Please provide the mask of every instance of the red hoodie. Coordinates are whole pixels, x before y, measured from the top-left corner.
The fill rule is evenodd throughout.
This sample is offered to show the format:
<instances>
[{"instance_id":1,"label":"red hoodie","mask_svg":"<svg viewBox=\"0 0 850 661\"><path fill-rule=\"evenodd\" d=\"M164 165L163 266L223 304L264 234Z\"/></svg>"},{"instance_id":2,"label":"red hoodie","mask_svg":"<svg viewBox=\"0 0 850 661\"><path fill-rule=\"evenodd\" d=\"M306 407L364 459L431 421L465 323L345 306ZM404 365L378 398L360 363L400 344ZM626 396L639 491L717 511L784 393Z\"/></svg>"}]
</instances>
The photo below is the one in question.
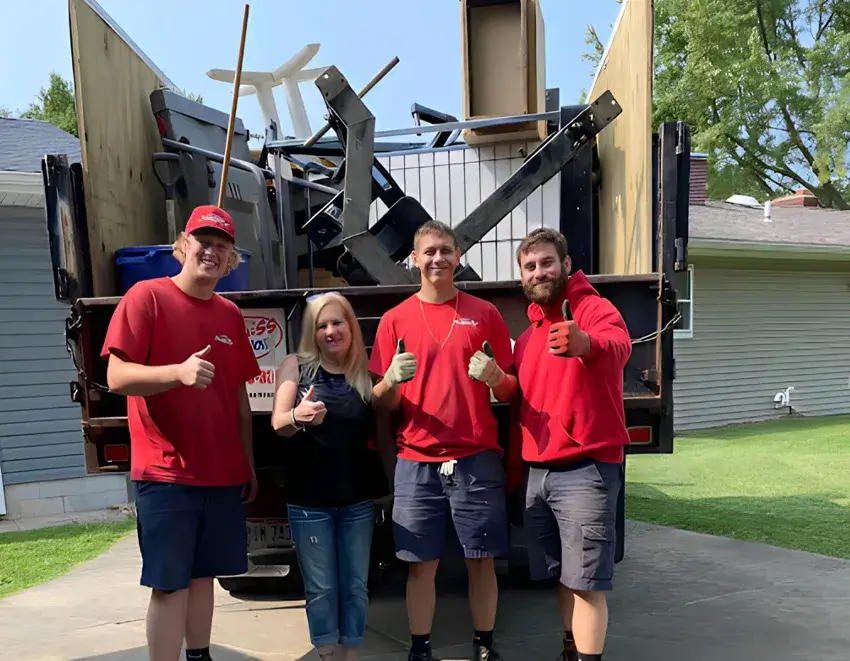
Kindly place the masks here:
<instances>
[{"instance_id":1,"label":"red hoodie","mask_svg":"<svg viewBox=\"0 0 850 661\"><path fill-rule=\"evenodd\" d=\"M554 304L545 308L533 302L528 308L529 326L515 342L514 356L521 391L509 455L512 487L522 474L522 460L532 463L560 465L588 458L615 463L623 462L623 448L628 442L623 399L623 372L632 350L630 336L622 316L612 303L598 294L582 271L578 271L568 279L565 295ZM550 325L563 320L561 306L564 297L568 298L574 321L590 337L590 352L584 357L559 357L548 352L547 342Z\"/></svg>"}]
</instances>

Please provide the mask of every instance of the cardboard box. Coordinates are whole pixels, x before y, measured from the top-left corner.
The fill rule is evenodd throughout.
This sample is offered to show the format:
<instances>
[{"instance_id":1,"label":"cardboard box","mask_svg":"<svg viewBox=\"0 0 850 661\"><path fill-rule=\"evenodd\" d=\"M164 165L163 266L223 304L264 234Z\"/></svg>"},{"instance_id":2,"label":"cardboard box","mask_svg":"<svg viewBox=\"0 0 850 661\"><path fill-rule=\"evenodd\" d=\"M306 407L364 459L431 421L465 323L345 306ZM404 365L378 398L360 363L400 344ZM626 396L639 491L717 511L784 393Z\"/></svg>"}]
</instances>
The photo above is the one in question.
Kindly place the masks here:
<instances>
[{"instance_id":1,"label":"cardboard box","mask_svg":"<svg viewBox=\"0 0 850 661\"><path fill-rule=\"evenodd\" d=\"M463 118L468 120L545 112L546 106L545 55L545 33L540 0L461 0L463 96ZM471 145L516 141L544 140L547 131L545 119L526 123L464 130L463 139Z\"/></svg>"}]
</instances>

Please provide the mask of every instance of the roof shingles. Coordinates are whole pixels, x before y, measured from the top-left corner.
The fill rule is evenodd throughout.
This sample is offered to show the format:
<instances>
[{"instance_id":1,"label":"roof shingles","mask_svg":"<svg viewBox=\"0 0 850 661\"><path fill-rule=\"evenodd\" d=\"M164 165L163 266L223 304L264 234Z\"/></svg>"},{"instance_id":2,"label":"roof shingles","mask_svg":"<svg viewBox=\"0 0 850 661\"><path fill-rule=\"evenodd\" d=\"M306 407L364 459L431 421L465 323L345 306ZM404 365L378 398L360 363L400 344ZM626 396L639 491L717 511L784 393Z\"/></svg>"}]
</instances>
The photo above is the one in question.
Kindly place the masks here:
<instances>
[{"instance_id":1,"label":"roof shingles","mask_svg":"<svg viewBox=\"0 0 850 661\"><path fill-rule=\"evenodd\" d=\"M41 160L47 154L66 154L70 163L81 161L80 142L76 137L47 122L39 120L0 118L0 171L25 172L39 172L41 168Z\"/></svg>"},{"instance_id":2,"label":"roof shingles","mask_svg":"<svg viewBox=\"0 0 850 661\"><path fill-rule=\"evenodd\" d=\"M689 205L689 239L802 245L817 246L850 247L850 212L804 207L772 207L769 222L765 222L763 208L756 208L715 201L708 201L703 205Z\"/></svg>"}]
</instances>

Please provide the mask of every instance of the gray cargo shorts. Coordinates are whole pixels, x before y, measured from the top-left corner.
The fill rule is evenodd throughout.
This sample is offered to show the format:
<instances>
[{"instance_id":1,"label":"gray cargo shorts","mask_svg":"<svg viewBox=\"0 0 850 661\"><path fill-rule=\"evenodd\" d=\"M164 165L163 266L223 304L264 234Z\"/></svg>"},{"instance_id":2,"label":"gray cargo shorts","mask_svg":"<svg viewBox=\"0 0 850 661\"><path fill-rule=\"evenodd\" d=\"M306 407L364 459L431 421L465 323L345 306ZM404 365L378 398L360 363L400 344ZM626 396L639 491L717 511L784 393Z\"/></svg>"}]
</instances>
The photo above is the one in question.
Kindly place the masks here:
<instances>
[{"instance_id":1,"label":"gray cargo shorts","mask_svg":"<svg viewBox=\"0 0 850 661\"><path fill-rule=\"evenodd\" d=\"M593 460L583 460L567 466L546 468L530 467L527 478L524 520L527 536L531 579L536 580L558 578L563 585L571 589L583 591L606 591L612 589L616 546L616 506L623 475L622 464L603 463Z\"/></svg>"}]
</instances>

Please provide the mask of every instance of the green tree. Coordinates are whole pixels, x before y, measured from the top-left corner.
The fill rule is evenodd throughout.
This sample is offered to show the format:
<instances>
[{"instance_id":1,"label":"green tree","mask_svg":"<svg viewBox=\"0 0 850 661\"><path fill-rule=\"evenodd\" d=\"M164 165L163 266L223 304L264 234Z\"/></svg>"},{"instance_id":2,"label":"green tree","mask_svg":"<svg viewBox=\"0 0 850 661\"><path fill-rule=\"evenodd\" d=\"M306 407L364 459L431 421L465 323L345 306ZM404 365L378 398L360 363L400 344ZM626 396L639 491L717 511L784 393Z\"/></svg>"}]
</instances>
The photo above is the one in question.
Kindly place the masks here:
<instances>
[{"instance_id":1,"label":"green tree","mask_svg":"<svg viewBox=\"0 0 850 661\"><path fill-rule=\"evenodd\" d=\"M184 89L185 90L180 90L183 96L190 100L198 103L203 104L203 96L195 93L188 92Z\"/></svg>"},{"instance_id":2,"label":"green tree","mask_svg":"<svg viewBox=\"0 0 850 661\"><path fill-rule=\"evenodd\" d=\"M51 72L48 86L41 89L36 102L31 103L25 112L20 113L20 117L25 118L42 120L50 123L73 135L78 137L78 128L75 96L72 82L63 79L58 73ZM203 103L203 96L182 90L178 90L186 97L199 103ZM0 107L0 117L11 117L12 113L4 108Z\"/></svg>"},{"instance_id":3,"label":"green tree","mask_svg":"<svg viewBox=\"0 0 850 661\"><path fill-rule=\"evenodd\" d=\"M30 104L27 110L20 114L22 118L37 119L48 122L75 136L78 136L78 130L75 97L72 83L64 79L55 72L51 72L48 87L42 88L38 96L38 101Z\"/></svg>"},{"instance_id":4,"label":"green tree","mask_svg":"<svg viewBox=\"0 0 850 661\"><path fill-rule=\"evenodd\" d=\"M737 167L761 188L763 195L770 196L801 187L810 189L824 206L850 210L850 181L847 176L850 131L850 4L843 0L751 0L742 4L733 0L659 0L656 4L656 37L655 122L677 119L688 122L695 130L698 148L715 156L715 167Z\"/></svg>"},{"instance_id":5,"label":"green tree","mask_svg":"<svg viewBox=\"0 0 850 661\"><path fill-rule=\"evenodd\" d=\"M595 70L598 66L604 54L605 48L595 28L591 23L586 26L586 35L584 41L586 45L590 46L591 50L582 54L581 58L594 64L594 70L589 74L592 78L595 74ZM622 4L623 0L615 0L615 3ZM613 30L613 24L608 28Z\"/></svg>"},{"instance_id":6,"label":"green tree","mask_svg":"<svg viewBox=\"0 0 850 661\"><path fill-rule=\"evenodd\" d=\"M605 48L595 28L592 24L587 24L584 43L590 47L590 51L582 53L582 59L586 61L590 62L594 65L590 73L590 77L594 77L600 63L604 54ZM580 95L579 103L584 103L587 97L588 90L583 88ZM622 4L623 0L615 0L616 3ZM608 28L613 30L613 24Z\"/></svg>"},{"instance_id":7,"label":"green tree","mask_svg":"<svg viewBox=\"0 0 850 661\"><path fill-rule=\"evenodd\" d=\"M770 198L802 187L811 190L824 206L850 210L850 150L850 2L841 0L655 0L655 39L654 126L664 121L684 120L691 126L694 148L710 154L709 193L712 197L736 192Z\"/></svg>"}]
</instances>

